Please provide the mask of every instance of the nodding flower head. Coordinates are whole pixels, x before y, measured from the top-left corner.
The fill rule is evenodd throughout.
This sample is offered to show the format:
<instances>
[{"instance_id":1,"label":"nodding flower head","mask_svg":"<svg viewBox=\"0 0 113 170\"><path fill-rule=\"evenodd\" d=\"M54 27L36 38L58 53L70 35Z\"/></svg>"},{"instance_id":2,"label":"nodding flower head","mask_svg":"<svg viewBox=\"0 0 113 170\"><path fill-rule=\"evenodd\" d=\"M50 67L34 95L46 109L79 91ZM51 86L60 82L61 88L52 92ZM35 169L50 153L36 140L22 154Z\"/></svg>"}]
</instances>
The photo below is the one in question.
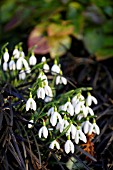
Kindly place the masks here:
<instances>
[{"instance_id":1,"label":"nodding flower head","mask_svg":"<svg viewBox=\"0 0 113 170\"><path fill-rule=\"evenodd\" d=\"M8 49L6 48L3 56L4 62L8 62L9 60L9 56Z\"/></svg>"}]
</instances>

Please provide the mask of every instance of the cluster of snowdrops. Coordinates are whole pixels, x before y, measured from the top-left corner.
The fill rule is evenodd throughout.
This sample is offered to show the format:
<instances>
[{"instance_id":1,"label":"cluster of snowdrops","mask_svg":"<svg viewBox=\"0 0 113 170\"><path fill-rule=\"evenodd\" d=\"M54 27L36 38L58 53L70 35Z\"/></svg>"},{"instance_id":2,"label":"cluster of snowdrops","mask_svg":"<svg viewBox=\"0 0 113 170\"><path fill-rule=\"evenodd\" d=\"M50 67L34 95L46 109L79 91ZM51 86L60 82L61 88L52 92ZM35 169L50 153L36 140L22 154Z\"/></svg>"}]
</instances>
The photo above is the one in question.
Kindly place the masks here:
<instances>
[{"instance_id":1,"label":"cluster of snowdrops","mask_svg":"<svg viewBox=\"0 0 113 170\"><path fill-rule=\"evenodd\" d=\"M46 109L40 108L40 110L43 110L40 117L41 117L40 122L41 127L39 129L38 133L38 137L43 140L46 139L45 142L49 141L48 144L49 148L54 149L60 149L60 143L63 143L60 139L62 136L64 144L64 149L66 153L74 153L74 143L77 144L83 143L87 143L87 134L91 135L93 133L99 135L100 131L99 127L96 123L96 117L93 110L91 106L98 103L96 97L92 96L90 92L91 88L84 88L73 89L68 92L62 93L57 95L56 90L58 86L65 86L69 83L66 77L64 77L61 66L55 58L53 65L52 64L51 68L46 58L42 56L40 63L37 63L37 59L32 50L29 57L25 55L22 48L17 45L13 51L11 57L7 49L5 46L2 56L2 67L4 72L12 71L18 70L19 74L19 78L22 82L26 79L26 75L31 73L33 67L41 63L41 66L38 71L38 77L36 77L36 81L29 90L29 95L26 101L26 115L28 111L32 111L34 116L37 110L37 102L43 102L47 105ZM32 131L36 121L33 116L29 121L28 126ZM48 80L48 73L51 73L52 79ZM84 91L87 95L83 95ZM34 88L36 92L34 95Z\"/></svg>"}]
</instances>

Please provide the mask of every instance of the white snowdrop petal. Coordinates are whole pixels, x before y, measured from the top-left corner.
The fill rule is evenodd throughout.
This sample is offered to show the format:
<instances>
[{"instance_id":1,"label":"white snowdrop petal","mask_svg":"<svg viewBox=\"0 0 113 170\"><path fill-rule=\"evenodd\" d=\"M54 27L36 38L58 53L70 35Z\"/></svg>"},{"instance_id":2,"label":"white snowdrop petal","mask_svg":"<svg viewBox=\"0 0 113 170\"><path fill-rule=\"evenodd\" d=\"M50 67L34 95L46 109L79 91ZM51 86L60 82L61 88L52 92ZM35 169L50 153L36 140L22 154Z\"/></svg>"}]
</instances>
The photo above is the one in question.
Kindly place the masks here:
<instances>
[{"instance_id":1,"label":"white snowdrop petal","mask_svg":"<svg viewBox=\"0 0 113 170\"><path fill-rule=\"evenodd\" d=\"M3 64L3 70L6 71L8 70L8 64L9 63L5 62Z\"/></svg>"},{"instance_id":2,"label":"white snowdrop petal","mask_svg":"<svg viewBox=\"0 0 113 170\"><path fill-rule=\"evenodd\" d=\"M48 131L46 126L43 126L43 134L44 138L47 138L48 134Z\"/></svg>"},{"instance_id":3,"label":"white snowdrop petal","mask_svg":"<svg viewBox=\"0 0 113 170\"><path fill-rule=\"evenodd\" d=\"M75 114L78 114L80 112L81 108L81 103L80 102L76 104L78 105L75 106Z\"/></svg>"},{"instance_id":4,"label":"white snowdrop petal","mask_svg":"<svg viewBox=\"0 0 113 170\"><path fill-rule=\"evenodd\" d=\"M93 132L95 132L98 136L100 134L100 130L97 124L95 122L93 125Z\"/></svg>"},{"instance_id":5,"label":"white snowdrop petal","mask_svg":"<svg viewBox=\"0 0 113 170\"><path fill-rule=\"evenodd\" d=\"M36 57L33 55L31 55L29 59L29 64L32 65L36 65L37 61Z\"/></svg>"},{"instance_id":6,"label":"white snowdrop petal","mask_svg":"<svg viewBox=\"0 0 113 170\"><path fill-rule=\"evenodd\" d=\"M54 107L51 107L48 111L47 115L50 116L53 112L54 114Z\"/></svg>"},{"instance_id":7,"label":"white snowdrop petal","mask_svg":"<svg viewBox=\"0 0 113 170\"><path fill-rule=\"evenodd\" d=\"M21 70L19 73L19 78L20 80L24 80L26 78L26 74L24 70Z\"/></svg>"},{"instance_id":8,"label":"white snowdrop petal","mask_svg":"<svg viewBox=\"0 0 113 170\"><path fill-rule=\"evenodd\" d=\"M22 57L21 57L17 60L16 65L17 70L21 70L23 66Z\"/></svg>"},{"instance_id":9,"label":"white snowdrop petal","mask_svg":"<svg viewBox=\"0 0 113 170\"><path fill-rule=\"evenodd\" d=\"M67 83L67 79L65 77L61 77L62 82L65 86Z\"/></svg>"},{"instance_id":10,"label":"white snowdrop petal","mask_svg":"<svg viewBox=\"0 0 113 170\"><path fill-rule=\"evenodd\" d=\"M76 128L72 123L71 128L72 139L75 139L77 129Z\"/></svg>"},{"instance_id":11,"label":"white snowdrop petal","mask_svg":"<svg viewBox=\"0 0 113 170\"><path fill-rule=\"evenodd\" d=\"M74 110L73 105L69 102L67 102L67 111L72 117L74 114Z\"/></svg>"},{"instance_id":12,"label":"white snowdrop petal","mask_svg":"<svg viewBox=\"0 0 113 170\"><path fill-rule=\"evenodd\" d=\"M71 140L67 140L64 146L64 149L67 154L70 152L70 142L69 141Z\"/></svg>"},{"instance_id":13,"label":"white snowdrop petal","mask_svg":"<svg viewBox=\"0 0 113 170\"><path fill-rule=\"evenodd\" d=\"M56 85L60 84L60 77L59 74L56 78Z\"/></svg>"},{"instance_id":14,"label":"white snowdrop petal","mask_svg":"<svg viewBox=\"0 0 113 170\"><path fill-rule=\"evenodd\" d=\"M49 146L50 149L54 149L54 143L52 141L51 144Z\"/></svg>"},{"instance_id":15,"label":"white snowdrop petal","mask_svg":"<svg viewBox=\"0 0 113 170\"><path fill-rule=\"evenodd\" d=\"M78 144L79 142L79 133L77 129L75 139L75 143Z\"/></svg>"},{"instance_id":16,"label":"white snowdrop petal","mask_svg":"<svg viewBox=\"0 0 113 170\"><path fill-rule=\"evenodd\" d=\"M92 97L92 101L95 103L93 104L97 104L98 103L97 99L93 96Z\"/></svg>"},{"instance_id":17,"label":"white snowdrop petal","mask_svg":"<svg viewBox=\"0 0 113 170\"><path fill-rule=\"evenodd\" d=\"M55 75L60 73L60 67L58 65L54 64L51 69L52 74Z\"/></svg>"},{"instance_id":18,"label":"white snowdrop petal","mask_svg":"<svg viewBox=\"0 0 113 170\"><path fill-rule=\"evenodd\" d=\"M43 88L41 87L39 87L37 91L37 97L40 98L44 99L45 97L45 92Z\"/></svg>"},{"instance_id":19,"label":"white snowdrop petal","mask_svg":"<svg viewBox=\"0 0 113 170\"><path fill-rule=\"evenodd\" d=\"M59 143L55 140L55 144L57 149L58 149L59 151L60 147Z\"/></svg>"},{"instance_id":20,"label":"white snowdrop petal","mask_svg":"<svg viewBox=\"0 0 113 170\"><path fill-rule=\"evenodd\" d=\"M40 127L38 134L40 139L42 137L42 133L43 129L41 128Z\"/></svg>"},{"instance_id":21,"label":"white snowdrop petal","mask_svg":"<svg viewBox=\"0 0 113 170\"><path fill-rule=\"evenodd\" d=\"M55 126L57 122L57 116L55 112L54 112L51 117L50 120L50 121L53 127L54 126Z\"/></svg>"},{"instance_id":22,"label":"white snowdrop petal","mask_svg":"<svg viewBox=\"0 0 113 170\"><path fill-rule=\"evenodd\" d=\"M6 51L3 56L4 62L8 62L9 58L9 54L8 51Z\"/></svg>"},{"instance_id":23,"label":"white snowdrop petal","mask_svg":"<svg viewBox=\"0 0 113 170\"><path fill-rule=\"evenodd\" d=\"M84 124L83 130L86 135L89 131L89 121L86 121Z\"/></svg>"},{"instance_id":24,"label":"white snowdrop petal","mask_svg":"<svg viewBox=\"0 0 113 170\"><path fill-rule=\"evenodd\" d=\"M52 91L50 87L51 86L46 85L44 88L45 92L46 95L52 97L50 96L54 96L52 95Z\"/></svg>"},{"instance_id":25,"label":"white snowdrop petal","mask_svg":"<svg viewBox=\"0 0 113 170\"><path fill-rule=\"evenodd\" d=\"M79 136L80 140L82 140L85 144L87 141L87 139L84 133L80 130L79 131Z\"/></svg>"},{"instance_id":26,"label":"white snowdrop petal","mask_svg":"<svg viewBox=\"0 0 113 170\"><path fill-rule=\"evenodd\" d=\"M74 145L70 140L70 149L71 153L74 153Z\"/></svg>"},{"instance_id":27,"label":"white snowdrop petal","mask_svg":"<svg viewBox=\"0 0 113 170\"><path fill-rule=\"evenodd\" d=\"M11 70L15 70L16 69L16 65L14 61L15 60L11 60L9 63L9 69Z\"/></svg>"},{"instance_id":28,"label":"white snowdrop petal","mask_svg":"<svg viewBox=\"0 0 113 170\"><path fill-rule=\"evenodd\" d=\"M18 59L20 54L18 50L19 49L14 49L13 51L13 55L15 59Z\"/></svg>"},{"instance_id":29,"label":"white snowdrop petal","mask_svg":"<svg viewBox=\"0 0 113 170\"><path fill-rule=\"evenodd\" d=\"M50 69L48 64L46 62L43 66L44 72L47 73L48 73L49 69Z\"/></svg>"}]
</instances>

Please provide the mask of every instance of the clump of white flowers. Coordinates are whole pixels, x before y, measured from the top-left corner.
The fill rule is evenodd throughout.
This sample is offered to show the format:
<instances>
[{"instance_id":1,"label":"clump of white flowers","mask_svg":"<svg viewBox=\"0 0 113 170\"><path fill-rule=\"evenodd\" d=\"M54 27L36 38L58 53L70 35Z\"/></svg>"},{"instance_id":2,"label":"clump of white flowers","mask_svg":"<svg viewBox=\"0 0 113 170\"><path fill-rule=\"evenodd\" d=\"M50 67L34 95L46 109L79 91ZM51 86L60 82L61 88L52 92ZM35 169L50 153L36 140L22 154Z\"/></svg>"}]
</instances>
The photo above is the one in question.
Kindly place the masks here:
<instances>
[{"instance_id":1,"label":"clump of white flowers","mask_svg":"<svg viewBox=\"0 0 113 170\"><path fill-rule=\"evenodd\" d=\"M57 95L57 86L62 87L67 85L68 83L67 79L63 76L63 72L60 65L55 58L54 63L51 68L47 62L46 57L42 57L41 63L37 63L37 59L34 53L31 53L30 57L25 57L25 53L23 52L22 47L16 46L13 51L12 56L10 56L6 47L3 56L3 70L6 71L9 69L11 71L17 71L20 80L26 80L26 72L27 74L31 73L32 69L30 66L36 66L36 82L32 85L30 94L26 102L26 112L30 111L34 113L35 112L40 112L39 117L41 117L40 124L43 124L38 131L38 137L41 139L45 139L49 141L49 149L61 149L60 142L60 136L64 137L65 140L64 145L64 149L67 154L74 153L75 144L87 143L87 135L95 134L100 135L100 130L96 122L96 117L92 108L92 105L96 105L98 103L96 98L90 93L91 88L81 88ZM28 124L28 128L32 128L34 123L34 119L31 119ZM44 108L40 108L42 105L39 104L40 102L45 103ZM35 124L38 120L38 115L35 119Z\"/></svg>"}]
</instances>

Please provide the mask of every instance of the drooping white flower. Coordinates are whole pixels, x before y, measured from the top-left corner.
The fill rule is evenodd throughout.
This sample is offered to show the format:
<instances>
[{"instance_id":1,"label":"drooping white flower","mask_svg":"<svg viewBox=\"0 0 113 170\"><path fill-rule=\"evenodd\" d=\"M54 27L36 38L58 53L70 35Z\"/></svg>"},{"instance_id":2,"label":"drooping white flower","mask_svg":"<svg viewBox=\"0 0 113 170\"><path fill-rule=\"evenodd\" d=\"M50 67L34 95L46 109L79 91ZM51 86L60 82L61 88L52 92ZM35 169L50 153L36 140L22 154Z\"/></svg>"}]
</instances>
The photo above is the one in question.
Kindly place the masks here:
<instances>
[{"instance_id":1,"label":"drooping white flower","mask_svg":"<svg viewBox=\"0 0 113 170\"><path fill-rule=\"evenodd\" d=\"M14 60L11 60L9 63L9 69L11 70L15 70L16 69L16 65Z\"/></svg>"},{"instance_id":2,"label":"drooping white flower","mask_svg":"<svg viewBox=\"0 0 113 170\"><path fill-rule=\"evenodd\" d=\"M67 120L63 119L59 121L56 127L56 129L60 131L60 133L64 132L62 131L65 130L65 127L66 129L68 125L69 127L69 122Z\"/></svg>"},{"instance_id":3,"label":"drooping white flower","mask_svg":"<svg viewBox=\"0 0 113 170\"><path fill-rule=\"evenodd\" d=\"M4 62L8 62L9 58L9 54L7 48L3 56Z\"/></svg>"},{"instance_id":4,"label":"drooping white flower","mask_svg":"<svg viewBox=\"0 0 113 170\"><path fill-rule=\"evenodd\" d=\"M46 85L48 85L48 81L47 76L43 73L45 72L40 72L38 78L42 80L42 82Z\"/></svg>"},{"instance_id":5,"label":"drooping white flower","mask_svg":"<svg viewBox=\"0 0 113 170\"><path fill-rule=\"evenodd\" d=\"M52 113L50 119L50 124L51 122L52 126L55 126L57 123L57 119L60 121L62 121L62 118L60 114L56 111Z\"/></svg>"},{"instance_id":6,"label":"drooping white flower","mask_svg":"<svg viewBox=\"0 0 113 170\"><path fill-rule=\"evenodd\" d=\"M75 105L74 112L75 110L75 114L79 114L82 108L82 105L84 105L84 101L80 101Z\"/></svg>"},{"instance_id":7,"label":"drooping white flower","mask_svg":"<svg viewBox=\"0 0 113 170\"><path fill-rule=\"evenodd\" d=\"M46 57L44 55L41 60L41 62L44 62L42 63L46 62Z\"/></svg>"},{"instance_id":8,"label":"drooping white flower","mask_svg":"<svg viewBox=\"0 0 113 170\"><path fill-rule=\"evenodd\" d=\"M19 50L19 57L20 57L24 58L25 57L25 53L21 50L20 52Z\"/></svg>"},{"instance_id":9,"label":"drooping white flower","mask_svg":"<svg viewBox=\"0 0 113 170\"><path fill-rule=\"evenodd\" d=\"M21 70L24 66L25 68L25 70L29 70L29 66L27 60L25 58L21 57L17 60L16 65L17 70Z\"/></svg>"},{"instance_id":10,"label":"drooping white flower","mask_svg":"<svg viewBox=\"0 0 113 170\"><path fill-rule=\"evenodd\" d=\"M65 136L70 135L71 132L72 139L75 139L77 129L75 125L71 124L70 128L69 129L66 134L67 135Z\"/></svg>"},{"instance_id":11,"label":"drooping white flower","mask_svg":"<svg viewBox=\"0 0 113 170\"><path fill-rule=\"evenodd\" d=\"M18 59L20 55L20 53L18 49L16 47L13 51L13 53L14 59Z\"/></svg>"},{"instance_id":12,"label":"drooping white flower","mask_svg":"<svg viewBox=\"0 0 113 170\"><path fill-rule=\"evenodd\" d=\"M46 62L43 66L43 69L45 73L48 73L50 68L48 64Z\"/></svg>"},{"instance_id":13,"label":"drooping white flower","mask_svg":"<svg viewBox=\"0 0 113 170\"><path fill-rule=\"evenodd\" d=\"M45 138L49 137L48 136L48 130L46 126L42 126L39 130L38 134L39 136L40 139L42 136Z\"/></svg>"},{"instance_id":14,"label":"drooping white flower","mask_svg":"<svg viewBox=\"0 0 113 170\"><path fill-rule=\"evenodd\" d=\"M32 128L33 126L34 125L30 124L35 122L32 120L29 121L30 123L28 123L28 128Z\"/></svg>"},{"instance_id":15,"label":"drooping white flower","mask_svg":"<svg viewBox=\"0 0 113 170\"><path fill-rule=\"evenodd\" d=\"M56 85L61 84L62 84L66 85L67 83L67 79L65 77L58 75L56 78Z\"/></svg>"},{"instance_id":16,"label":"drooping white flower","mask_svg":"<svg viewBox=\"0 0 113 170\"><path fill-rule=\"evenodd\" d=\"M75 108L76 106L79 102L83 102L85 98L84 97L80 92L79 94L75 95L72 99L72 103Z\"/></svg>"},{"instance_id":17,"label":"drooping white flower","mask_svg":"<svg viewBox=\"0 0 113 170\"><path fill-rule=\"evenodd\" d=\"M6 71L8 70L8 64L9 63L5 62L3 64L3 70Z\"/></svg>"},{"instance_id":18,"label":"drooping white flower","mask_svg":"<svg viewBox=\"0 0 113 170\"><path fill-rule=\"evenodd\" d=\"M53 98L52 96L50 97L51 96L46 96L44 100L46 103L51 102Z\"/></svg>"},{"instance_id":19,"label":"drooping white flower","mask_svg":"<svg viewBox=\"0 0 113 170\"><path fill-rule=\"evenodd\" d=\"M90 134L90 130L92 125L89 121L90 120L86 120L86 121L82 123L83 130L85 134Z\"/></svg>"},{"instance_id":20,"label":"drooping white flower","mask_svg":"<svg viewBox=\"0 0 113 170\"><path fill-rule=\"evenodd\" d=\"M36 103L34 99L33 98L29 98L26 103L26 111L28 111L30 109L34 110L35 112L36 108Z\"/></svg>"},{"instance_id":21,"label":"drooping white flower","mask_svg":"<svg viewBox=\"0 0 113 170\"><path fill-rule=\"evenodd\" d=\"M96 123L95 121L90 128L89 130L89 134L95 133L95 134L99 135L100 134L100 130L97 124Z\"/></svg>"},{"instance_id":22,"label":"drooping white flower","mask_svg":"<svg viewBox=\"0 0 113 170\"><path fill-rule=\"evenodd\" d=\"M37 89L37 97L43 99L45 98L45 92L44 88L40 87Z\"/></svg>"},{"instance_id":23,"label":"drooping white flower","mask_svg":"<svg viewBox=\"0 0 113 170\"><path fill-rule=\"evenodd\" d=\"M81 129L77 129L75 139L75 143L78 144L80 139L82 141L85 143L87 142L87 139L85 135L82 131Z\"/></svg>"},{"instance_id":24,"label":"drooping white flower","mask_svg":"<svg viewBox=\"0 0 113 170\"><path fill-rule=\"evenodd\" d=\"M88 95L86 99L86 103L89 107L90 106L92 105L92 101L95 105L96 104L98 103L96 98L89 93L88 94Z\"/></svg>"},{"instance_id":25,"label":"drooping white flower","mask_svg":"<svg viewBox=\"0 0 113 170\"><path fill-rule=\"evenodd\" d=\"M60 73L60 67L56 64L54 64L51 69L52 74L55 75Z\"/></svg>"},{"instance_id":26,"label":"drooping white flower","mask_svg":"<svg viewBox=\"0 0 113 170\"><path fill-rule=\"evenodd\" d=\"M70 153L68 152L74 153L74 145L71 140L67 140L64 146L64 149L67 154Z\"/></svg>"},{"instance_id":27,"label":"drooping white flower","mask_svg":"<svg viewBox=\"0 0 113 170\"><path fill-rule=\"evenodd\" d=\"M47 85L45 85L44 90L45 90L45 94L48 96L52 97L53 96L51 87Z\"/></svg>"},{"instance_id":28,"label":"drooping white flower","mask_svg":"<svg viewBox=\"0 0 113 170\"><path fill-rule=\"evenodd\" d=\"M54 141L53 140L49 146L49 148L54 149L55 146L59 151L60 147L59 143L55 140Z\"/></svg>"},{"instance_id":29,"label":"drooping white flower","mask_svg":"<svg viewBox=\"0 0 113 170\"><path fill-rule=\"evenodd\" d=\"M92 109L93 108L91 108L87 106L83 106L82 104L82 109L84 117L88 117L87 116L89 113L92 117L94 114L94 113Z\"/></svg>"},{"instance_id":30,"label":"drooping white flower","mask_svg":"<svg viewBox=\"0 0 113 170\"><path fill-rule=\"evenodd\" d=\"M29 59L29 64L33 66L34 65L36 65L37 61L37 60L34 54L32 54Z\"/></svg>"},{"instance_id":31,"label":"drooping white flower","mask_svg":"<svg viewBox=\"0 0 113 170\"><path fill-rule=\"evenodd\" d=\"M21 70L19 73L19 79L21 80L25 80L26 76L26 74L24 70Z\"/></svg>"},{"instance_id":32,"label":"drooping white flower","mask_svg":"<svg viewBox=\"0 0 113 170\"><path fill-rule=\"evenodd\" d=\"M52 115L53 112L54 114L55 108L53 107L51 107L48 111L47 115L49 116Z\"/></svg>"},{"instance_id":33,"label":"drooping white flower","mask_svg":"<svg viewBox=\"0 0 113 170\"><path fill-rule=\"evenodd\" d=\"M66 110L70 115L71 116L75 115L74 114L74 108L70 101L68 101L67 103L66 101L65 107L66 105Z\"/></svg>"}]
</instances>

